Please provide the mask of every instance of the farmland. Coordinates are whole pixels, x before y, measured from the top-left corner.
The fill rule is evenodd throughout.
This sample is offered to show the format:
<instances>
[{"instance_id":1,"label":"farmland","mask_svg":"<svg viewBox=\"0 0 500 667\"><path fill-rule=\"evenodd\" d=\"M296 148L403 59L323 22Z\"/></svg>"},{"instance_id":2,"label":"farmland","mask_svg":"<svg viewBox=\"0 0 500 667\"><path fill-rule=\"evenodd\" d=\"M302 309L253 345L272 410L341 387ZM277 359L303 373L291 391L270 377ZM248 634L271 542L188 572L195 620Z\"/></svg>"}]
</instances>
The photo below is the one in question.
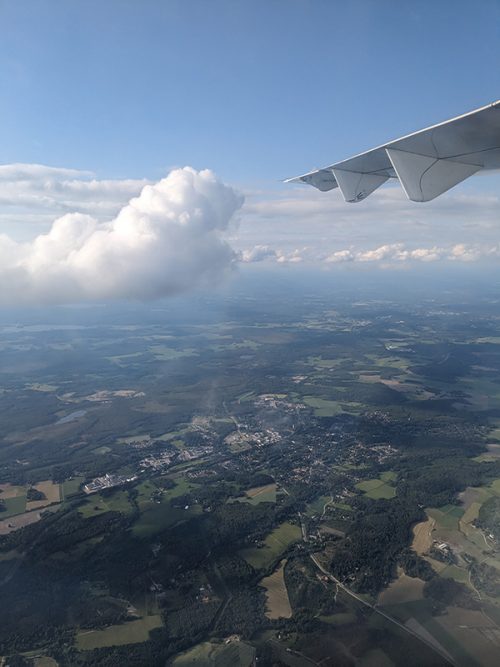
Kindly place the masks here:
<instances>
[{"instance_id":1,"label":"farmland","mask_svg":"<svg viewBox=\"0 0 500 667\"><path fill-rule=\"evenodd\" d=\"M287 590L284 579L284 569L286 565L286 560L283 560L275 571L268 577L262 578L260 585L265 588L267 601L266 606L266 616L271 619L280 618L289 618L292 614L290 603Z\"/></svg>"},{"instance_id":2,"label":"farmland","mask_svg":"<svg viewBox=\"0 0 500 667\"><path fill-rule=\"evenodd\" d=\"M356 488L364 493L367 497L375 499L390 499L396 497L396 490L391 482L394 480L394 474L390 472L388 473L384 473L377 479L371 479L357 483Z\"/></svg>"},{"instance_id":3,"label":"farmland","mask_svg":"<svg viewBox=\"0 0 500 667\"><path fill-rule=\"evenodd\" d=\"M235 640L231 641L230 640L225 643L216 643L206 642L196 646L175 658L172 664L176 667L197 667L202 665L218 667L250 667L254 664L255 650L252 646L244 642Z\"/></svg>"},{"instance_id":4,"label":"farmland","mask_svg":"<svg viewBox=\"0 0 500 667\"><path fill-rule=\"evenodd\" d=\"M276 483L266 485L252 488L245 491L245 497L235 499L236 501L243 502L247 502L253 504L258 504L264 502L269 502L276 503Z\"/></svg>"},{"instance_id":5,"label":"farmland","mask_svg":"<svg viewBox=\"0 0 500 667\"><path fill-rule=\"evenodd\" d=\"M98 648L111 646L131 644L143 642L148 640L150 631L154 629L162 626L162 621L161 616L155 615L133 620L121 625L115 625L102 630L81 631L77 636L77 644L80 649L86 651Z\"/></svg>"},{"instance_id":6,"label":"farmland","mask_svg":"<svg viewBox=\"0 0 500 667\"><path fill-rule=\"evenodd\" d=\"M301 531L299 526L288 523L283 523L275 529L266 537L261 546L243 550L240 553L245 560L256 569L262 569L266 568L272 563L292 544L301 538Z\"/></svg>"}]
</instances>

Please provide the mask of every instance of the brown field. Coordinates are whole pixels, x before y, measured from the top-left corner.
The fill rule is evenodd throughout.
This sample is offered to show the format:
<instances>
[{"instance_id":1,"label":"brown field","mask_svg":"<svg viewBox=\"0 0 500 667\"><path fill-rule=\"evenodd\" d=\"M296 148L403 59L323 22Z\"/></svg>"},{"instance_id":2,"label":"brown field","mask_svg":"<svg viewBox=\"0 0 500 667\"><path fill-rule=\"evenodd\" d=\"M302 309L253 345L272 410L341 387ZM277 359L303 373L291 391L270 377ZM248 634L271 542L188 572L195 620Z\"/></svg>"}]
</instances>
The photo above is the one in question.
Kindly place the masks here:
<instances>
[{"instance_id":1,"label":"brown field","mask_svg":"<svg viewBox=\"0 0 500 667\"><path fill-rule=\"evenodd\" d=\"M340 537L345 537L345 532L341 530L334 528L331 527L325 524L321 524L319 528L320 528L320 532L321 532L328 535L328 534L333 535Z\"/></svg>"},{"instance_id":2,"label":"brown field","mask_svg":"<svg viewBox=\"0 0 500 667\"><path fill-rule=\"evenodd\" d=\"M53 658L46 656L40 656L35 658L34 659L34 667L58 667L58 663Z\"/></svg>"},{"instance_id":3,"label":"brown field","mask_svg":"<svg viewBox=\"0 0 500 667\"><path fill-rule=\"evenodd\" d=\"M9 483L5 484L0 484L0 497L5 500L6 499L14 498L25 494L25 488L22 486L16 486Z\"/></svg>"},{"instance_id":4,"label":"brown field","mask_svg":"<svg viewBox=\"0 0 500 667\"><path fill-rule=\"evenodd\" d=\"M284 579L284 568L286 564L286 559L280 562L278 568L269 576L262 579L260 583L266 590L266 596L267 600L266 607L266 615L269 619L288 618L292 617L292 611Z\"/></svg>"},{"instance_id":5,"label":"brown field","mask_svg":"<svg viewBox=\"0 0 500 667\"><path fill-rule=\"evenodd\" d=\"M163 625L162 616L158 615L146 616L142 618L117 625L112 625L100 630L88 630L77 632L76 642L78 649L83 651L110 646L114 646L145 642L149 640L149 635L150 631Z\"/></svg>"},{"instance_id":6,"label":"brown field","mask_svg":"<svg viewBox=\"0 0 500 667\"><path fill-rule=\"evenodd\" d=\"M55 483L50 480L46 480L38 483L33 487L46 495L46 499L38 501L29 501L26 505L26 509L29 510L37 509L60 501L61 497L60 490L60 485Z\"/></svg>"},{"instance_id":7,"label":"brown field","mask_svg":"<svg viewBox=\"0 0 500 667\"><path fill-rule=\"evenodd\" d=\"M0 535L5 535L19 529L32 523L34 523L40 520L40 513L36 511L32 511L30 512L26 512L0 521Z\"/></svg>"},{"instance_id":8,"label":"brown field","mask_svg":"<svg viewBox=\"0 0 500 667\"><path fill-rule=\"evenodd\" d=\"M264 493L276 490L276 483L272 483L267 485L258 487L251 488L244 493L250 498L255 498L260 495Z\"/></svg>"},{"instance_id":9,"label":"brown field","mask_svg":"<svg viewBox=\"0 0 500 667\"><path fill-rule=\"evenodd\" d=\"M378 605L391 605L398 604L421 599L423 598L423 593L424 581L420 579L407 576L402 570L398 568L398 578L394 581L383 591L379 595L377 602Z\"/></svg>"},{"instance_id":10,"label":"brown field","mask_svg":"<svg viewBox=\"0 0 500 667\"><path fill-rule=\"evenodd\" d=\"M466 511L462 517L459 521L460 528L462 528L462 524L468 524L476 520L479 515L479 511L481 507L482 503L476 502L472 502L469 506Z\"/></svg>"},{"instance_id":11,"label":"brown field","mask_svg":"<svg viewBox=\"0 0 500 667\"><path fill-rule=\"evenodd\" d=\"M430 548L432 544L432 532L435 526L435 520L429 516L427 520L416 524L413 528L413 532L414 538L413 537L412 547L417 554L421 555L427 552Z\"/></svg>"}]
</instances>

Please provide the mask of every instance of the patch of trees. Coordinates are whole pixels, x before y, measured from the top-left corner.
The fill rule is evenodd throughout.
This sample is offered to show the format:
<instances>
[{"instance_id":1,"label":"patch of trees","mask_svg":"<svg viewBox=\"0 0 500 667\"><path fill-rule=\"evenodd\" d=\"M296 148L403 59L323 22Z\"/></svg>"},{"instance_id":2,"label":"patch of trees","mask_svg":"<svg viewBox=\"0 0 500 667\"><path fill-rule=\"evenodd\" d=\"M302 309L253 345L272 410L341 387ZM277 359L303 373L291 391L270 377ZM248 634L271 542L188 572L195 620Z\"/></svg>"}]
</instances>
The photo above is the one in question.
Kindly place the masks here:
<instances>
[{"instance_id":1,"label":"patch of trees","mask_svg":"<svg viewBox=\"0 0 500 667\"><path fill-rule=\"evenodd\" d=\"M500 580L499 571L486 563L481 563L473 562L470 568L470 572L471 580L475 588L481 592L491 597L496 598L500 597Z\"/></svg>"},{"instance_id":2,"label":"patch of trees","mask_svg":"<svg viewBox=\"0 0 500 667\"><path fill-rule=\"evenodd\" d=\"M53 514L47 513L41 521L29 525L19 530L0 537L0 551L7 551L15 548L28 553L29 560L38 562L50 555L60 551L66 552L78 544L104 533L108 534L118 529L128 527L131 518L127 518L118 512L106 512L86 519L82 517L77 510L70 508Z\"/></svg>"},{"instance_id":3,"label":"patch of trees","mask_svg":"<svg viewBox=\"0 0 500 667\"><path fill-rule=\"evenodd\" d=\"M426 506L436 507L455 502L456 494L469 486L480 486L491 479L495 478L500 472L497 463L479 463L463 457L447 457L434 460L431 464L415 466L411 463L401 470L398 477L397 492L399 497L404 497L407 502L412 502Z\"/></svg>"},{"instance_id":4,"label":"patch of trees","mask_svg":"<svg viewBox=\"0 0 500 667\"><path fill-rule=\"evenodd\" d=\"M428 581L435 576L434 571L428 561L421 557L412 548L406 548L400 554L398 562L403 569L405 574L410 577L419 578L425 581Z\"/></svg>"},{"instance_id":5,"label":"patch of trees","mask_svg":"<svg viewBox=\"0 0 500 667\"><path fill-rule=\"evenodd\" d=\"M478 602L472 595L469 589L464 585L450 578L435 576L425 584L423 591L425 597L431 600L433 609L433 613L438 614L443 613L448 606L452 605L470 609L479 609L480 606Z\"/></svg>"},{"instance_id":6,"label":"patch of trees","mask_svg":"<svg viewBox=\"0 0 500 667\"><path fill-rule=\"evenodd\" d=\"M234 553L230 555L222 555L217 561L216 565L221 577L227 586L231 588L238 588L253 581L256 575L255 569L243 559Z\"/></svg>"},{"instance_id":7,"label":"patch of trees","mask_svg":"<svg viewBox=\"0 0 500 667\"><path fill-rule=\"evenodd\" d=\"M67 515L71 513L72 508L60 510L56 513L48 513L39 521L12 532L6 535L0 536L0 552L15 549L21 551L25 551L37 544L39 539L45 536L57 522L64 520Z\"/></svg>"},{"instance_id":8,"label":"patch of trees","mask_svg":"<svg viewBox=\"0 0 500 667\"><path fill-rule=\"evenodd\" d=\"M479 527L486 531L487 533L491 534L496 542L500 542L500 498L495 496L490 498L482 504L479 512L479 516L475 523Z\"/></svg>"},{"instance_id":9,"label":"patch of trees","mask_svg":"<svg viewBox=\"0 0 500 667\"><path fill-rule=\"evenodd\" d=\"M311 569L310 563L309 559L294 559L289 560L285 566L284 575L290 603L294 613L301 611L304 612L309 612L314 616L320 614L327 614L335 612L342 611L341 605L336 605L334 595L334 589L327 587L317 579L315 571Z\"/></svg>"},{"instance_id":10,"label":"patch of trees","mask_svg":"<svg viewBox=\"0 0 500 667\"><path fill-rule=\"evenodd\" d=\"M169 611L166 617L166 627L169 638L184 638L189 639L192 644L198 641L213 623L216 614L221 604L220 600L214 600L206 602L199 600L195 600L180 609Z\"/></svg>"},{"instance_id":11,"label":"patch of trees","mask_svg":"<svg viewBox=\"0 0 500 667\"><path fill-rule=\"evenodd\" d=\"M0 653L4 655L15 651L20 652L38 647L57 644L59 642L72 642L74 631L68 624L68 604L78 592L78 583L41 564L36 565L18 561L12 568L9 576L3 579L2 592L2 605L0 605Z\"/></svg>"},{"instance_id":12,"label":"patch of trees","mask_svg":"<svg viewBox=\"0 0 500 667\"><path fill-rule=\"evenodd\" d=\"M217 620L214 630L220 636L236 633L248 638L260 629L270 624L264 613L265 607L265 596L263 592L252 589L241 589L233 594L224 608L221 615Z\"/></svg>"},{"instance_id":13,"label":"patch of trees","mask_svg":"<svg viewBox=\"0 0 500 667\"><path fill-rule=\"evenodd\" d=\"M185 496L186 502L183 504L191 504L194 498L204 507L213 507L225 503L226 500L237 493L237 489L234 485L222 480L215 483L207 484L198 488ZM178 503L180 499L176 498L176 503Z\"/></svg>"},{"instance_id":14,"label":"patch of trees","mask_svg":"<svg viewBox=\"0 0 500 667\"><path fill-rule=\"evenodd\" d=\"M375 594L389 583L394 576L396 566L402 550L408 545L411 526L422 518L422 511L416 504L408 504L399 499L372 501L367 498L358 498L355 503L356 516L345 537L340 541L331 562L331 570L341 580L346 581L357 591Z\"/></svg>"},{"instance_id":15,"label":"patch of trees","mask_svg":"<svg viewBox=\"0 0 500 667\"><path fill-rule=\"evenodd\" d=\"M46 494L39 490L34 487L29 487L26 494L27 501L37 501L46 500Z\"/></svg>"},{"instance_id":16,"label":"patch of trees","mask_svg":"<svg viewBox=\"0 0 500 667\"><path fill-rule=\"evenodd\" d=\"M80 628L89 628L94 629L103 628L110 625L124 622L128 619L126 608L124 602L105 596L94 596L87 591L83 591L77 600L72 603L72 612L78 620L78 624Z\"/></svg>"},{"instance_id":17,"label":"patch of trees","mask_svg":"<svg viewBox=\"0 0 500 667\"><path fill-rule=\"evenodd\" d=\"M57 522L53 525L50 533L41 537L32 551L32 555L38 560L59 551L64 552L82 542L102 534L111 532L119 526L128 523L120 512L107 512L85 519L76 511L70 513L62 520Z\"/></svg>"}]
</instances>

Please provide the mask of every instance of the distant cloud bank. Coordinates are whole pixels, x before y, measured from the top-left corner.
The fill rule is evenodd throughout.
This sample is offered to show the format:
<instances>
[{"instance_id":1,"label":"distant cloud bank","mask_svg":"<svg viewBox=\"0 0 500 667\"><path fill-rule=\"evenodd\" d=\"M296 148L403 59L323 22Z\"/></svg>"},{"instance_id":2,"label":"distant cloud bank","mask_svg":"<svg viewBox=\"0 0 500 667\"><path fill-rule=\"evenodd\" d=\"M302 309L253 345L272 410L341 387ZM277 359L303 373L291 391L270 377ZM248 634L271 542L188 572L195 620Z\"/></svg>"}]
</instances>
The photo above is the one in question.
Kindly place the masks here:
<instances>
[{"instance_id":1,"label":"distant cloud bank","mask_svg":"<svg viewBox=\"0 0 500 667\"><path fill-rule=\"evenodd\" d=\"M243 205L243 197L232 188L222 183L209 170L199 171L187 167L174 170L165 178L154 184L143 185L140 193L121 208L115 217L104 223L94 216L80 212L65 214L55 220L48 231L27 242L17 241L7 234L0 234L0 303L61 303L119 298L152 298L176 294L198 285L217 281L237 259L234 251L222 237L235 213ZM24 195L34 190L45 194L52 209L56 202L70 202L73 195L80 203L86 199L102 198L107 192L115 203L117 188L122 196L126 191L137 192L138 182L81 181L69 170L53 170L35 165L8 165L0 169L0 206L2 202L2 178L10 187L21 182ZM40 169L51 185L43 184ZM16 200L13 192L10 202Z\"/></svg>"},{"instance_id":2,"label":"distant cloud bank","mask_svg":"<svg viewBox=\"0 0 500 667\"><path fill-rule=\"evenodd\" d=\"M266 262L272 262L280 264L311 263L334 264L357 263L378 263L382 266L406 262L433 262L441 260L450 261L472 262L482 259L500 259L500 245L487 246L462 244L456 244L450 247L407 248L403 243L393 243L379 246L373 249L359 250L352 248L338 250L328 253L305 247L295 249L289 252L274 249L266 245L258 245L249 250L245 250L240 253L240 261L244 263Z\"/></svg>"}]
</instances>

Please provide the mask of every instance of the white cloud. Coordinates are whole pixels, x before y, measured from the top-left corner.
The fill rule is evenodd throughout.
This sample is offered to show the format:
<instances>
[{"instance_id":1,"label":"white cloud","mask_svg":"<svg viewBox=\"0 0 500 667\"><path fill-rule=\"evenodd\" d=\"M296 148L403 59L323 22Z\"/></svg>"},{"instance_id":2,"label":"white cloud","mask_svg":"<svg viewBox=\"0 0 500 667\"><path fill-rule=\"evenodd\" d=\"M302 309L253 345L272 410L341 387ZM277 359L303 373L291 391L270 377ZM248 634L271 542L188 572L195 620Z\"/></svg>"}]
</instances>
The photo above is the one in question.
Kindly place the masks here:
<instances>
[{"instance_id":1,"label":"white cloud","mask_svg":"<svg viewBox=\"0 0 500 667\"><path fill-rule=\"evenodd\" d=\"M362 202L354 204L345 203L338 190L322 193L310 187L284 185L272 191L248 192L243 213L245 221L237 241L238 247L250 247L259 243L289 251L301 245L314 246L321 252L330 247L330 254L350 247L375 249L387 245L399 243L418 248L447 247L458 243L475 244L479 237L485 244L497 244L500 225L500 196L475 189L490 181L478 177L431 202L420 204L408 201L398 185L383 186ZM350 261L345 257L336 261Z\"/></svg>"},{"instance_id":2,"label":"white cloud","mask_svg":"<svg viewBox=\"0 0 500 667\"><path fill-rule=\"evenodd\" d=\"M32 236L33 228L37 231L45 231L52 223L55 217L71 212L87 213L100 220L104 220L114 216L127 201L139 194L141 190L149 181L142 179L97 179L91 172L33 164L9 164L0 166L0 229L17 239L26 239Z\"/></svg>"},{"instance_id":3,"label":"white cloud","mask_svg":"<svg viewBox=\"0 0 500 667\"><path fill-rule=\"evenodd\" d=\"M292 263L296 261L314 263L334 264L353 263L372 263L385 268L403 263L450 261L472 262L484 259L500 258L500 245L470 245L462 243L447 247L431 246L433 247L409 248L402 243L395 243L382 245L374 248L357 250L352 247L327 253L315 249L305 248L288 253L278 250L274 250L269 246L262 246L242 252L241 259L246 262L267 261L278 263ZM260 252L258 248L265 248L265 253Z\"/></svg>"},{"instance_id":4,"label":"white cloud","mask_svg":"<svg viewBox=\"0 0 500 667\"><path fill-rule=\"evenodd\" d=\"M257 245L252 248L244 250L240 254L240 260L244 263L254 263L263 261L267 259L276 259L277 254L275 250L266 245Z\"/></svg>"},{"instance_id":5,"label":"white cloud","mask_svg":"<svg viewBox=\"0 0 500 667\"><path fill-rule=\"evenodd\" d=\"M137 197L131 199L110 222L101 222L94 216L79 212L69 213L55 220L48 231L27 242L20 242L5 234L0 235L0 303L33 302L51 302L55 303L116 298L150 298L178 293L201 283L214 281L228 270L237 257L222 235L227 229L234 214L243 204L242 196L221 182L208 170L198 172L188 167L173 171L157 184L144 186ZM16 171L14 164L6 182L13 184L13 175L19 179L39 181L38 167ZM107 183L89 181L83 188L84 194L106 191ZM71 182L63 186L65 199L76 186ZM130 186L121 184L121 193ZM110 186L115 198L117 190Z\"/></svg>"},{"instance_id":6,"label":"white cloud","mask_svg":"<svg viewBox=\"0 0 500 667\"><path fill-rule=\"evenodd\" d=\"M303 253L307 251L307 248L298 249L298 248L288 253L281 250L276 250L266 245L257 245L252 248L246 249L239 253L239 260L244 263L254 263L271 260L281 264L286 263L299 263L304 261Z\"/></svg>"}]
</instances>

